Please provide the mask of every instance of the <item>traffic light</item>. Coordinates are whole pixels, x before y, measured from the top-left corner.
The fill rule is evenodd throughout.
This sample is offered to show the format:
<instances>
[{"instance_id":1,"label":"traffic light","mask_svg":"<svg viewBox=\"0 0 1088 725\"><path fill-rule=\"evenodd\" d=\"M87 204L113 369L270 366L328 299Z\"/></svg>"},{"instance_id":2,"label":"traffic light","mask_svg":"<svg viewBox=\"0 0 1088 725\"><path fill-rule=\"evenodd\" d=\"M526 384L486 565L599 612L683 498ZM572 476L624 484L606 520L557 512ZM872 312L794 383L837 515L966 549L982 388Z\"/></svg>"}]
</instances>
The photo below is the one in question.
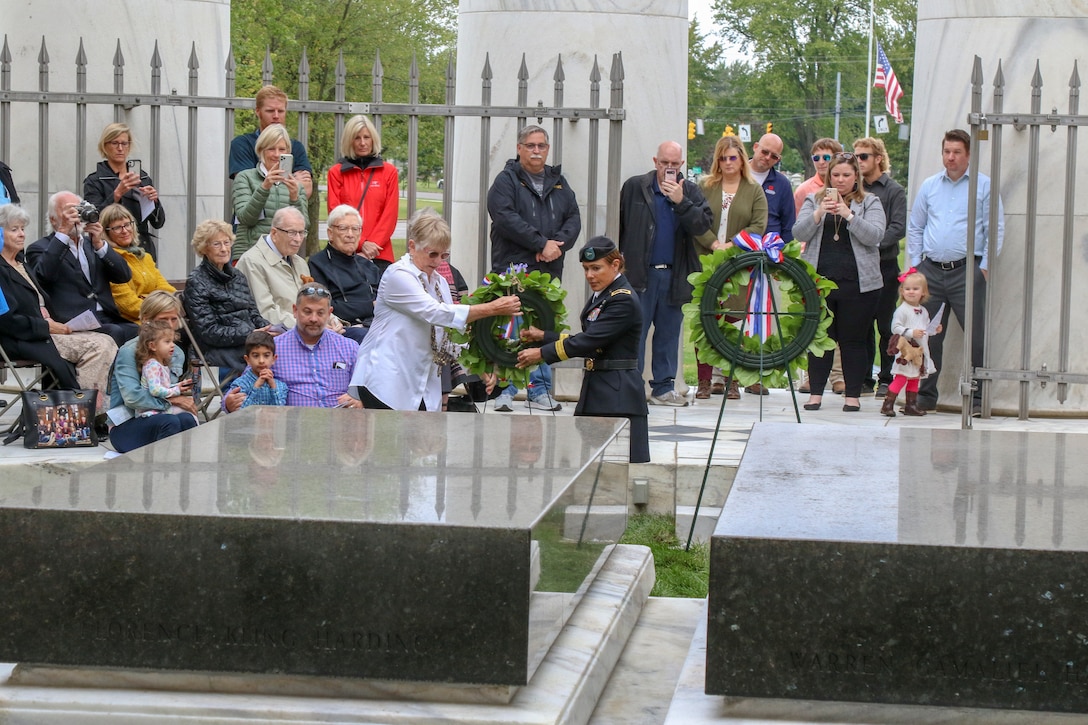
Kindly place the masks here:
<instances>
[{"instance_id":1,"label":"traffic light","mask_svg":"<svg viewBox=\"0 0 1088 725\"><path fill-rule=\"evenodd\" d=\"M694 121L689 121L688 128L688 134L687 136L688 140L693 140L696 136L696 125Z\"/></svg>"},{"instance_id":2,"label":"traffic light","mask_svg":"<svg viewBox=\"0 0 1088 725\"><path fill-rule=\"evenodd\" d=\"M767 122L766 125L766 133L771 134L769 133L773 133L773 123L771 122Z\"/></svg>"},{"instance_id":3,"label":"traffic light","mask_svg":"<svg viewBox=\"0 0 1088 725\"><path fill-rule=\"evenodd\" d=\"M726 125L725 129L722 134L723 137L736 136L733 125Z\"/></svg>"}]
</instances>

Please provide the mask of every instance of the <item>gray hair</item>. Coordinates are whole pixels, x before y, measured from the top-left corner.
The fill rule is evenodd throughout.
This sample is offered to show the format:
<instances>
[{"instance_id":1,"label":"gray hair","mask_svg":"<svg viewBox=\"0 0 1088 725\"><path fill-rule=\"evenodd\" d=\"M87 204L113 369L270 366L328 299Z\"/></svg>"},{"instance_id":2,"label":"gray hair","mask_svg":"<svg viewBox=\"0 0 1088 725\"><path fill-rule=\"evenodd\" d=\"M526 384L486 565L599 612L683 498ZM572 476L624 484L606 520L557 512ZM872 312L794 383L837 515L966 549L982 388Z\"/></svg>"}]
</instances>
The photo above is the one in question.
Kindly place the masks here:
<instances>
[{"instance_id":1,"label":"gray hair","mask_svg":"<svg viewBox=\"0 0 1088 725\"><path fill-rule=\"evenodd\" d=\"M272 221L272 225L276 227L282 227L283 223L288 216L297 215L298 219L302 221L305 228L306 225L306 220L303 214L296 208L292 206L285 206L277 210L274 215Z\"/></svg>"},{"instance_id":2,"label":"gray hair","mask_svg":"<svg viewBox=\"0 0 1088 725\"><path fill-rule=\"evenodd\" d=\"M415 242L416 248L424 250L448 250L451 242L451 233L450 228L446 221L431 207L423 207L414 214L408 221L408 239Z\"/></svg>"},{"instance_id":3,"label":"gray hair","mask_svg":"<svg viewBox=\"0 0 1088 725\"><path fill-rule=\"evenodd\" d=\"M549 133L539 125L527 125L518 133L517 142L519 144L525 143L530 135L537 133L542 133L545 137L545 143L550 143Z\"/></svg>"},{"instance_id":4,"label":"gray hair","mask_svg":"<svg viewBox=\"0 0 1088 725\"><path fill-rule=\"evenodd\" d=\"M7 204L0 207L0 229L9 229L19 225L26 226L30 221L30 215L25 209L18 205L14 204Z\"/></svg>"},{"instance_id":5,"label":"gray hair","mask_svg":"<svg viewBox=\"0 0 1088 725\"><path fill-rule=\"evenodd\" d=\"M362 215L355 207L345 204L340 204L333 209L328 215L327 220L327 226L338 224L344 217L351 215L357 218L362 222Z\"/></svg>"},{"instance_id":6,"label":"gray hair","mask_svg":"<svg viewBox=\"0 0 1088 725\"><path fill-rule=\"evenodd\" d=\"M65 190L61 190L49 197L47 208L47 221L50 231L56 231L53 220L59 218L61 213L59 207L60 197L64 195L71 195L76 197L78 203L83 199L73 192Z\"/></svg>"}]
</instances>

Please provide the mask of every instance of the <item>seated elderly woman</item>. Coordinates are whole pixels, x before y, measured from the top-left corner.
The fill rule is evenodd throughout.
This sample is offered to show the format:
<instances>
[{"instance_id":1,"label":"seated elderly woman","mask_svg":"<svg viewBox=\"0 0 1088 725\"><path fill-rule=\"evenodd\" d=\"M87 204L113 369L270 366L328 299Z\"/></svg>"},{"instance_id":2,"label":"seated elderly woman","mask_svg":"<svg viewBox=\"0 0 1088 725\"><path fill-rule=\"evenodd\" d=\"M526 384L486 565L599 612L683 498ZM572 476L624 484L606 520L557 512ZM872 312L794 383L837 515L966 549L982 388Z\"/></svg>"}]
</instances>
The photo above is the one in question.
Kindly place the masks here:
<instances>
[{"instance_id":1,"label":"seated elderly woman","mask_svg":"<svg viewBox=\"0 0 1088 725\"><path fill-rule=\"evenodd\" d=\"M375 294L380 280L380 272L374 262L356 252L362 227L362 220L357 210L349 205L339 205L328 215L327 224L329 242L325 249L311 256L308 262L314 280L330 290L335 314L345 326L344 335L359 342L363 340L373 319Z\"/></svg>"},{"instance_id":2,"label":"seated elderly woman","mask_svg":"<svg viewBox=\"0 0 1088 725\"><path fill-rule=\"evenodd\" d=\"M256 329L267 329L269 323L260 313L246 277L231 265L231 248L234 238L230 225L220 220L207 220L197 226L192 241L194 250L201 261L188 278L184 294L184 305L190 329L208 364L227 368L240 373L245 367L243 356L246 337Z\"/></svg>"},{"instance_id":3,"label":"seated elderly woman","mask_svg":"<svg viewBox=\"0 0 1088 725\"><path fill-rule=\"evenodd\" d=\"M100 220L108 243L125 261L131 269L132 277L127 283L109 284L115 304L122 317L138 324L140 307L144 298L153 291L160 290L172 293L176 292L159 270L153 257L138 244L136 218L121 204L111 204L102 210Z\"/></svg>"},{"instance_id":4,"label":"seated elderly woman","mask_svg":"<svg viewBox=\"0 0 1088 725\"><path fill-rule=\"evenodd\" d=\"M375 305L374 321L360 348L351 383L359 388L359 397L365 407L371 409L440 410L442 394L441 367L456 358L459 350L449 339L447 328L465 329L468 323L487 317L515 314L521 310L518 296L504 296L492 301L470 305L453 303L449 285L437 270L441 263L449 258L450 229L447 223L431 209L427 208L416 213L409 221L407 253L384 272ZM489 375L488 386L493 387L495 379Z\"/></svg>"},{"instance_id":5,"label":"seated elderly woman","mask_svg":"<svg viewBox=\"0 0 1088 725\"><path fill-rule=\"evenodd\" d=\"M286 207L293 207L305 216L306 210L306 193L289 168L281 168L279 157L290 154L291 140L284 126L275 123L265 128L258 137L255 148L259 161L255 168L242 171L235 176L232 188L232 201L237 223L237 238L231 257L236 260L258 243L262 235L268 234L273 225L273 218L276 212Z\"/></svg>"},{"instance_id":6,"label":"seated elderly woman","mask_svg":"<svg viewBox=\"0 0 1088 725\"><path fill-rule=\"evenodd\" d=\"M152 396L146 387L141 386L141 371L135 362L138 338L129 341L118 350L111 381L109 418L111 443L117 452L124 453L196 426L197 407L191 393L165 399ZM152 321L166 322L176 330L180 328L181 306L176 297L164 291L156 291L147 296L141 306L141 323ZM185 356L179 345L174 351L169 367L172 382L177 383L185 370ZM158 414L141 416L136 412L150 410L162 411ZM182 409L184 413L171 413L172 405Z\"/></svg>"},{"instance_id":7,"label":"seated elderly woman","mask_svg":"<svg viewBox=\"0 0 1088 725\"><path fill-rule=\"evenodd\" d=\"M99 393L99 411L104 412L109 370L118 349L112 337L92 332L73 332L67 325L50 319L46 304L46 296L30 268L24 264L23 253L30 216L20 205L8 204L0 207L0 227L3 231L3 247L0 251L0 290L9 307L8 312L0 316L0 343L11 358L34 360L51 369L63 389L97 389Z\"/></svg>"}]
</instances>

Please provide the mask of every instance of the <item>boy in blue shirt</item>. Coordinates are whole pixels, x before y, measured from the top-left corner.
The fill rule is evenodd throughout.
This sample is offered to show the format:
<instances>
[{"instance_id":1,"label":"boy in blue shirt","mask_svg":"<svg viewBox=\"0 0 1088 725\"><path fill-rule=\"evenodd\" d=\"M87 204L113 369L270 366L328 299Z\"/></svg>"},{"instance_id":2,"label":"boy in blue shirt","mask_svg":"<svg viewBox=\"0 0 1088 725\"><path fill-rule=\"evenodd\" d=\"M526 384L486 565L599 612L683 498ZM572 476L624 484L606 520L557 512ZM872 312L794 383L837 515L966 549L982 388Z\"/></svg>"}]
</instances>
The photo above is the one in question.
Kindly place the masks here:
<instances>
[{"instance_id":1,"label":"boy in blue shirt","mask_svg":"<svg viewBox=\"0 0 1088 725\"><path fill-rule=\"evenodd\" d=\"M255 330L247 336L245 343L245 351L244 359L248 366L245 372L231 384L228 393L235 388L239 388L246 396L242 406L259 405L282 406L286 405L288 389L286 384L275 379L271 367L276 362L275 341L271 334L262 330Z\"/></svg>"}]
</instances>

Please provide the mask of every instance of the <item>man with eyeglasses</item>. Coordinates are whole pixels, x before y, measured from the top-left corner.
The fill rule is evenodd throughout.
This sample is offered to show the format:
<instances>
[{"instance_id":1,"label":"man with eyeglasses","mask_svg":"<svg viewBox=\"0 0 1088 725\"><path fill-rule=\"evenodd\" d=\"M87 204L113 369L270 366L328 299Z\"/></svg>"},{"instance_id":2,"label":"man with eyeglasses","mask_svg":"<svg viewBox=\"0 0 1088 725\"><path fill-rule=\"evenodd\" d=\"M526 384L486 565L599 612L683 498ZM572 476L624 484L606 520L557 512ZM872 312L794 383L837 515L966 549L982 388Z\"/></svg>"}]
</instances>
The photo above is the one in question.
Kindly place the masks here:
<instances>
[{"instance_id":1,"label":"man with eyeglasses","mask_svg":"<svg viewBox=\"0 0 1088 725\"><path fill-rule=\"evenodd\" d=\"M898 302L898 285L900 243L906 234L907 212L906 193L902 186L892 179L888 172L890 167L884 142L880 138L866 137L855 141L852 147L862 175L864 190L875 195L880 201L884 209L886 220L885 233L880 245L880 268L884 283L876 311L876 329L879 334L879 348L873 330L869 331L867 359L873 360L878 351L881 361L875 396L882 399L887 395L889 385L892 380L891 368L895 357L886 353L892 333L891 324Z\"/></svg>"},{"instance_id":2,"label":"man with eyeglasses","mask_svg":"<svg viewBox=\"0 0 1088 725\"><path fill-rule=\"evenodd\" d=\"M782 140L777 134L767 133L754 143L752 156L749 162L750 170L754 179L761 184L768 203L768 220L766 232L777 232L787 243L793 239L792 229L796 219L796 211L789 179L775 168L781 157L784 146Z\"/></svg>"},{"instance_id":3,"label":"man with eyeglasses","mask_svg":"<svg viewBox=\"0 0 1088 725\"><path fill-rule=\"evenodd\" d=\"M509 160L493 182L487 197L487 207L492 223L490 232L492 272L505 273L511 265L525 265L528 270L545 272L561 280L566 252L573 248L582 228L576 196L558 166L551 166L546 163L550 146L548 133L540 126L528 125L519 132L517 142L517 158ZM556 411L562 407L552 398L551 371L549 365L541 364L532 370L526 403L528 407ZM495 400L495 410L510 413L517 388L509 385Z\"/></svg>"},{"instance_id":4,"label":"man with eyeglasses","mask_svg":"<svg viewBox=\"0 0 1088 725\"><path fill-rule=\"evenodd\" d=\"M932 318L944 303L943 332L929 337L929 349L938 372L921 379L916 406L925 411L935 410L938 400L938 381L942 368L943 344L948 328L948 313L953 312L962 327L966 312L966 276L969 270L974 276L973 332L971 343L971 365L979 368L983 363L983 352L986 286L988 279L988 242L991 231L996 234L996 251L1000 252L1004 234L1003 206L998 196L997 229L990 230L990 178L979 172L977 182L974 257L968 261L966 248L968 209L971 202L967 195L969 186L970 135L962 129L954 129L945 133L942 143L942 162L945 170L922 181L910 213L907 234L907 255L911 264L926 277L930 296L924 304ZM976 387L973 396L972 415L981 415L981 391Z\"/></svg>"},{"instance_id":5,"label":"man with eyeglasses","mask_svg":"<svg viewBox=\"0 0 1088 725\"><path fill-rule=\"evenodd\" d=\"M99 222L83 222L80 213L82 199L71 191L59 191L48 200L48 218L52 232L25 248L25 265L33 271L47 296L46 305L52 318L58 322L67 323L89 311L101 326L93 331L110 335L119 347L138 334L138 326L124 319L116 306L110 285L128 283L132 276L131 268L119 254L107 244L104 229Z\"/></svg>"},{"instance_id":6,"label":"man with eyeglasses","mask_svg":"<svg viewBox=\"0 0 1088 725\"><path fill-rule=\"evenodd\" d=\"M283 207L275 213L269 234L263 236L239 258L236 269L246 277L261 315L274 326L279 325L283 330L295 325L293 308L298 291L305 283L313 281L307 261L298 254L306 235L306 225L302 214L295 207Z\"/></svg>"},{"instance_id":7,"label":"man with eyeglasses","mask_svg":"<svg viewBox=\"0 0 1088 725\"><path fill-rule=\"evenodd\" d=\"M654 170L628 178L621 189L619 247L625 258L626 276L639 295L643 313L642 338L639 350L639 370L644 372L646 347L651 324L654 330L652 345L652 370L649 404L676 407L688 406L688 400L674 389L674 383L679 367L679 343L683 322L682 305L692 300L693 286L687 281L688 275L701 269L699 255L710 250L695 241L711 229L713 213L698 185L685 179L681 170L684 164L683 147L674 141L666 141L660 144L653 159Z\"/></svg>"},{"instance_id":8,"label":"man with eyeglasses","mask_svg":"<svg viewBox=\"0 0 1088 725\"><path fill-rule=\"evenodd\" d=\"M328 324L333 315L330 292L322 285L311 282L299 288L292 304L293 328L275 338L276 357L272 370L276 380L285 384L288 390L287 406L362 408L362 403L348 392L358 353L358 343L329 329ZM222 406L228 413L237 410L245 400L245 394L238 388L234 388L222 400Z\"/></svg>"},{"instance_id":9,"label":"man with eyeglasses","mask_svg":"<svg viewBox=\"0 0 1088 725\"><path fill-rule=\"evenodd\" d=\"M815 169L814 175L800 184L794 192L795 215L799 213L802 205L808 195L820 191L824 186L824 180L830 161L834 155L843 151L841 143L832 138L820 138L815 141L811 148L811 160Z\"/></svg>"}]
</instances>

